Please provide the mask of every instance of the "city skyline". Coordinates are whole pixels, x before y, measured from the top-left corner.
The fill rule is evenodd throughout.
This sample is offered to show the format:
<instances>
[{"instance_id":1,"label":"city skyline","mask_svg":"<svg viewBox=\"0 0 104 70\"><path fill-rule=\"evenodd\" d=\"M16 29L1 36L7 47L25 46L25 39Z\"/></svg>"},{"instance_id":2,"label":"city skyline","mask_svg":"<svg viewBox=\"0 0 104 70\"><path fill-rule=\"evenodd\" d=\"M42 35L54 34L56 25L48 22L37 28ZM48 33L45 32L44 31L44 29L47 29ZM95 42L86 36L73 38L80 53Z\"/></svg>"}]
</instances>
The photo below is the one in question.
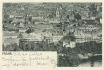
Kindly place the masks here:
<instances>
[{"instance_id":1,"label":"city skyline","mask_svg":"<svg viewBox=\"0 0 104 70\"><path fill-rule=\"evenodd\" d=\"M40 3L36 5L37 4L30 3L26 3L24 6L24 3L3 3L3 13L2 11L3 17L2 24L3 24L2 28L3 32L3 36L2 51L56 51L59 56L57 58L59 59L58 64L57 66L61 67L65 66L66 67L78 67L83 61L87 60L92 62L92 59L96 60L95 61L99 60L102 62L102 18L102 3L93 3L95 2L89 3L85 3L87 2L81 3L72 3L68 2L70 3ZM71 58L73 61L73 63L71 63ZM65 61L67 63L62 63ZM96 57L96 59L92 58L95 57ZM94 56L97 55L99 56ZM71 56L73 57L68 57ZM100 53L100 57L99 55ZM68 64L67 62L68 60Z\"/></svg>"}]
</instances>

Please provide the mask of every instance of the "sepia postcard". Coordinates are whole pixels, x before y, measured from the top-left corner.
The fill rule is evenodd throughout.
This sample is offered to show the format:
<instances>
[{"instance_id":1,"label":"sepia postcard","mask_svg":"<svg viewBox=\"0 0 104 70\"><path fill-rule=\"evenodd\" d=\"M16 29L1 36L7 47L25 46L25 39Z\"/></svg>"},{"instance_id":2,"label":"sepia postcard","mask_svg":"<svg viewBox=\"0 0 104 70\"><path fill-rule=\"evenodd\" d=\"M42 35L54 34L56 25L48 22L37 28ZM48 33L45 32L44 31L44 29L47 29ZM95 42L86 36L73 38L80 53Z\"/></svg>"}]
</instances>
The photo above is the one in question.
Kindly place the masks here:
<instances>
[{"instance_id":1,"label":"sepia postcard","mask_svg":"<svg viewBox=\"0 0 104 70\"><path fill-rule=\"evenodd\" d=\"M44 1L28 2L28 0L25 2L8 1L1 2L2 7L1 8L1 36L1 57L0 59L1 63L0 70L17 70L21 69L30 70L52 70L50 69L61 70L65 69L67 70L72 69L76 70L77 69L81 70L86 69L86 70L90 69L99 70L103 70L103 56L102 58L103 52L103 36L102 38L103 32L103 19L102 21L103 13L103 2L101 1L98 2L94 1L95 2L89 1L72 1L74 2L68 1L62 1L54 2L56 1L48 2Z\"/></svg>"}]
</instances>

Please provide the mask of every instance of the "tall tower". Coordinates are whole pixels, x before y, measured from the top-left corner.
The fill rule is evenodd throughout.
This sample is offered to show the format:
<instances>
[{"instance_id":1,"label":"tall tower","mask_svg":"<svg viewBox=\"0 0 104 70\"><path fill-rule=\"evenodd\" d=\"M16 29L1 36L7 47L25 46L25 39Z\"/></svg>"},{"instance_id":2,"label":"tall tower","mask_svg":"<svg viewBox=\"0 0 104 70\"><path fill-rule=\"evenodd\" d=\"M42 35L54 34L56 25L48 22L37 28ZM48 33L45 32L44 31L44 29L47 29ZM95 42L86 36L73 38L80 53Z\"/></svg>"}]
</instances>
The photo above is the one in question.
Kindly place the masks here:
<instances>
[{"instance_id":1,"label":"tall tower","mask_svg":"<svg viewBox=\"0 0 104 70\"><path fill-rule=\"evenodd\" d=\"M56 14L56 18L59 18L60 15L59 10L57 7Z\"/></svg>"},{"instance_id":2,"label":"tall tower","mask_svg":"<svg viewBox=\"0 0 104 70\"><path fill-rule=\"evenodd\" d=\"M68 34L66 32L66 27L64 22L62 26L63 35L64 35Z\"/></svg>"}]
</instances>

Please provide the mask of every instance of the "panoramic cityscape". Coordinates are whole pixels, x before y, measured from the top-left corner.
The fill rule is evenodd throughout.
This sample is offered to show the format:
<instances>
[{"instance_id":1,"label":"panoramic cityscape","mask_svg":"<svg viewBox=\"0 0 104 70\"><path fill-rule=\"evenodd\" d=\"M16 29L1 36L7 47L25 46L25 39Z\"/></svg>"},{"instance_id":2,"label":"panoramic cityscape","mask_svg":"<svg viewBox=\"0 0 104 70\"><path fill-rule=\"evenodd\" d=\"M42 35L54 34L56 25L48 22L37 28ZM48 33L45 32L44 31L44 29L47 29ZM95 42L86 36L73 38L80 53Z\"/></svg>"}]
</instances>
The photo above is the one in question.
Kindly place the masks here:
<instances>
[{"instance_id":1,"label":"panoramic cityscape","mask_svg":"<svg viewBox=\"0 0 104 70\"><path fill-rule=\"evenodd\" d=\"M3 3L2 14L2 19L3 17L2 24L2 34L3 32L2 39L2 51L47 51L56 51L57 53L57 66L60 67L101 67L102 65L102 3L93 3L95 2L87 3L60 3L62 2L54 3L56 2L52 3L45 2L41 3Z\"/></svg>"}]
</instances>

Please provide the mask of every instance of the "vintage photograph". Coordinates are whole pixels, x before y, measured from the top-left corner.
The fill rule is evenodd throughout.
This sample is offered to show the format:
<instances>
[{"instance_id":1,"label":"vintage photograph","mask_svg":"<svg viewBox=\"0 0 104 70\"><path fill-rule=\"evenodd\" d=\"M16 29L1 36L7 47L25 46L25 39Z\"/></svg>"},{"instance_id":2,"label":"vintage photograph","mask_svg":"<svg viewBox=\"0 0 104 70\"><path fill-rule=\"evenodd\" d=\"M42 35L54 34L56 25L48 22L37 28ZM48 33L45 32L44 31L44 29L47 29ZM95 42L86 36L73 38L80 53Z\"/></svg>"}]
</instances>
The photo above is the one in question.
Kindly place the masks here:
<instances>
[{"instance_id":1,"label":"vintage photograph","mask_svg":"<svg viewBox=\"0 0 104 70\"><path fill-rule=\"evenodd\" d=\"M57 53L57 67L102 67L102 3L94 2L49 2L34 2L14 3L10 2L12 3L3 3L2 8L2 51L12 51L10 52L19 51L28 51L26 52L35 51L56 51Z\"/></svg>"}]
</instances>

